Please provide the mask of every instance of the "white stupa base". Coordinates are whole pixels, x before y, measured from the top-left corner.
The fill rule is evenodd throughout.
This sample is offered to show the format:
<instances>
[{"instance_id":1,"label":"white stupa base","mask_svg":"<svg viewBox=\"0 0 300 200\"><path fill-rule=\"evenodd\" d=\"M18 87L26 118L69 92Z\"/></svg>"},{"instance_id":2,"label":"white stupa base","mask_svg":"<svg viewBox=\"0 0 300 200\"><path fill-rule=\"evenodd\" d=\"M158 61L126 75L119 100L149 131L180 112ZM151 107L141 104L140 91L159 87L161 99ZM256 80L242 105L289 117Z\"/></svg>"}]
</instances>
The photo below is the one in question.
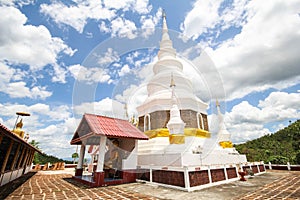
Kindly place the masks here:
<instances>
[{"instance_id":1,"label":"white stupa base","mask_svg":"<svg viewBox=\"0 0 300 200\"><path fill-rule=\"evenodd\" d=\"M185 144L169 144L169 140L168 137L158 137L148 140L150 141L140 141L142 145L141 146L139 142L138 161L138 165L143 166L141 165L168 166L174 166L178 167L187 166L212 165L237 164L247 162L246 156L240 154L233 148L223 148L216 144L214 145L206 145L205 143L207 139L203 138L195 137L185 137Z\"/></svg>"}]
</instances>

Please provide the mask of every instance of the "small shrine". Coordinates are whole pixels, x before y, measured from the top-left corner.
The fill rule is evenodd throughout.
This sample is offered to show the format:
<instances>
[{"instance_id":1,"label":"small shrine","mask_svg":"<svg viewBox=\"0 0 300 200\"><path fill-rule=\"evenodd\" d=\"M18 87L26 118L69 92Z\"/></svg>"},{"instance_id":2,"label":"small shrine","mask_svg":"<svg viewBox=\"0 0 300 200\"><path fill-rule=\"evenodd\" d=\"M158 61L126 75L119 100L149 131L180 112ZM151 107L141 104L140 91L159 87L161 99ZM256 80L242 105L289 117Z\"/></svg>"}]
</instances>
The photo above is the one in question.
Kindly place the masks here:
<instances>
[{"instance_id":1,"label":"small shrine","mask_svg":"<svg viewBox=\"0 0 300 200\"><path fill-rule=\"evenodd\" d=\"M84 114L82 119L71 141L71 145L80 145L80 151L78 164L76 168L74 179L93 187L127 183L136 181L137 157L137 151L138 149L137 140L148 140L148 137L129 122L125 120L90 114ZM84 170L84 162L86 149L91 157L90 163L86 163L87 167L85 172Z\"/></svg>"}]
</instances>

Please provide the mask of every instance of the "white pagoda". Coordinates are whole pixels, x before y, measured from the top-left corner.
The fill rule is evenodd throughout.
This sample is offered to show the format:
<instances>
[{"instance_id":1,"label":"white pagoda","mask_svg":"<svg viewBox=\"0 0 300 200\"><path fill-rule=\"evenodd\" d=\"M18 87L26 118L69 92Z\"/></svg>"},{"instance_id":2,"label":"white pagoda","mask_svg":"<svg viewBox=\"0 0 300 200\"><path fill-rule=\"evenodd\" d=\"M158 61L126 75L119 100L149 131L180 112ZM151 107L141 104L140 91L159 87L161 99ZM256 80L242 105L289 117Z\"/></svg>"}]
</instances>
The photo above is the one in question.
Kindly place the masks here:
<instances>
[{"instance_id":1,"label":"white pagoda","mask_svg":"<svg viewBox=\"0 0 300 200\"><path fill-rule=\"evenodd\" d=\"M220 111L220 106L217 101L218 118L218 134L212 137L209 131L206 109L207 110L208 105L195 95L193 89L191 81L183 72L183 67L189 67L186 62L183 63L177 55L169 36L165 13L163 16L163 24L162 37L158 54L158 59L153 68L154 75L147 85L148 96L144 102L137 108L139 119L138 128L148 136L150 140L138 141L138 165L139 171L137 179L184 190L191 191L197 189L238 179L238 172L253 169L254 173L264 172L265 170L263 163L247 163L246 155L241 155L236 151L231 142L229 133L226 129L224 125L223 117Z\"/></svg>"}]
</instances>

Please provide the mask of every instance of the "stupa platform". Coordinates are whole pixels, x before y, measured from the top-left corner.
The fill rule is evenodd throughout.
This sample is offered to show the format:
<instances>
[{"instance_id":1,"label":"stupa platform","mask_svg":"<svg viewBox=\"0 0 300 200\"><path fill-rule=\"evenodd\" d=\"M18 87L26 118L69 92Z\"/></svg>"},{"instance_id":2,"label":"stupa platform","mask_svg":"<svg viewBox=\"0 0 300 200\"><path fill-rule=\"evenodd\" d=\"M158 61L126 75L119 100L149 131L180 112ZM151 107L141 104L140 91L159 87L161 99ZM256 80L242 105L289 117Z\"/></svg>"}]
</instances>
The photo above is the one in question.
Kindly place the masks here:
<instances>
[{"instance_id":1,"label":"stupa platform","mask_svg":"<svg viewBox=\"0 0 300 200\"><path fill-rule=\"evenodd\" d=\"M137 173L137 181L141 182L145 182L166 187L190 192L191 191L199 190L205 188L226 183L229 183L241 179L238 172L242 171L246 173L247 178L254 175L258 175L262 174L266 172L265 166L263 162L255 162L253 163L248 163L220 165L212 165L190 166L177 167L169 166L164 167L151 165L145 166L139 166Z\"/></svg>"}]
</instances>

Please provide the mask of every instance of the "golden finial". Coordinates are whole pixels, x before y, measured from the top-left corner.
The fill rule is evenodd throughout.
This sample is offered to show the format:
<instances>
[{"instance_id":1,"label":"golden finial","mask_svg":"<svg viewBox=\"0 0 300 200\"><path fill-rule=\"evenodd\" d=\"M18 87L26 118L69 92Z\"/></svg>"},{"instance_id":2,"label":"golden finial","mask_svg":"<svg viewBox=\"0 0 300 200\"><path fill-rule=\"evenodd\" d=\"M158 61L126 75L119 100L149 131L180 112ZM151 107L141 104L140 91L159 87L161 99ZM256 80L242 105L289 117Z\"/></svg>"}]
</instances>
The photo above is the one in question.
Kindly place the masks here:
<instances>
[{"instance_id":1,"label":"golden finial","mask_svg":"<svg viewBox=\"0 0 300 200\"><path fill-rule=\"evenodd\" d=\"M128 107L126 102L124 106L125 114L125 118L128 119Z\"/></svg>"},{"instance_id":2,"label":"golden finial","mask_svg":"<svg viewBox=\"0 0 300 200\"><path fill-rule=\"evenodd\" d=\"M216 100L216 107L220 107L220 104L217 98Z\"/></svg>"},{"instance_id":3,"label":"golden finial","mask_svg":"<svg viewBox=\"0 0 300 200\"><path fill-rule=\"evenodd\" d=\"M175 82L173 78L173 72L171 75L171 80L170 87L175 87L176 86Z\"/></svg>"},{"instance_id":4,"label":"golden finial","mask_svg":"<svg viewBox=\"0 0 300 200\"><path fill-rule=\"evenodd\" d=\"M166 18L166 14L164 8L162 11L162 17L165 18Z\"/></svg>"}]
</instances>

